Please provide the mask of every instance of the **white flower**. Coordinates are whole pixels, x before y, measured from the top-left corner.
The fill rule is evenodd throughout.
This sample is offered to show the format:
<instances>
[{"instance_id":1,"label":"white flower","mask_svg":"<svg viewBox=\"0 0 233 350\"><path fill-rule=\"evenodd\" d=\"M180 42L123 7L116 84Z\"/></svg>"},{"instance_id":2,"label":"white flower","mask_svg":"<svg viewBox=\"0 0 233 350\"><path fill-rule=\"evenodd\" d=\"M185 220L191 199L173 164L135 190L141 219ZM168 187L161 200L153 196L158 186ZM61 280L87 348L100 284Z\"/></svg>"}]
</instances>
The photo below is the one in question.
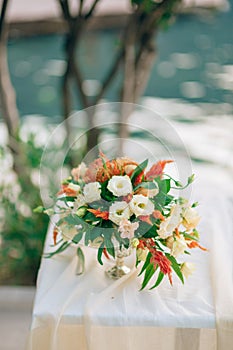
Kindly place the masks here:
<instances>
[{"instance_id":1,"label":"white flower","mask_svg":"<svg viewBox=\"0 0 233 350\"><path fill-rule=\"evenodd\" d=\"M91 203L91 202L100 200L101 198L101 194L100 196L101 190L101 185L98 183L100 182L92 182L85 185L83 190L84 198L87 203Z\"/></svg>"},{"instance_id":2,"label":"white flower","mask_svg":"<svg viewBox=\"0 0 233 350\"><path fill-rule=\"evenodd\" d=\"M64 241L71 241L77 233L77 230L75 226L70 225L66 223L62 223L60 226L61 231L61 235Z\"/></svg>"},{"instance_id":3,"label":"white flower","mask_svg":"<svg viewBox=\"0 0 233 350\"><path fill-rule=\"evenodd\" d=\"M195 265L193 263L189 262L184 262L181 266L181 271L184 276L186 277L184 278L188 278L195 270Z\"/></svg>"},{"instance_id":4,"label":"white flower","mask_svg":"<svg viewBox=\"0 0 233 350\"><path fill-rule=\"evenodd\" d=\"M176 259L180 254L184 254L184 252L187 248L187 244L185 240L184 236L180 235L180 237L176 237L172 245L171 251L171 255L175 257Z\"/></svg>"},{"instance_id":5,"label":"white flower","mask_svg":"<svg viewBox=\"0 0 233 350\"><path fill-rule=\"evenodd\" d=\"M171 209L170 214L165 220L161 222L159 230L157 231L159 236L164 239L172 235L173 231L180 225L182 219L181 216L182 209L180 205L176 204Z\"/></svg>"},{"instance_id":6,"label":"white flower","mask_svg":"<svg viewBox=\"0 0 233 350\"><path fill-rule=\"evenodd\" d=\"M119 202L116 202L111 205L109 209L109 220L110 220L116 224L119 225L122 219L129 219L130 215L130 210L127 202L123 201Z\"/></svg>"},{"instance_id":7,"label":"white flower","mask_svg":"<svg viewBox=\"0 0 233 350\"><path fill-rule=\"evenodd\" d=\"M140 195L134 195L130 203L129 203L131 211L136 215L134 216L146 216L152 214L152 213L154 210L154 204L148 199L149 198L144 196L139 194Z\"/></svg>"},{"instance_id":8,"label":"white flower","mask_svg":"<svg viewBox=\"0 0 233 350\"><path fill-rule=\"evenodd\" d=\"M68 186L68 188L73 190L77 193L80 192L80 186L77 184L73 184L75 183L70 182Z\"/></svg>"},{"instance_id":9,"label":"white flower","mask_svg":"<svg viewBox=\"0 0 233 350\"><path fill-rule=\"evenodd\" d=\"M130 179L128 175L124 175L126 176L114 176L109 180L107 188L111 192L116 196L118 197L121 196L125 196L130 193L132 192L132 184Z\"/></svg>"},{"instance_id":10,"label":"white flower","mask_svg":"<svg viewBox=\"0 0 233 350\"><path fill-rule=\"evenodd\" d=\"M124 218L120 221L119 229L117 230L121 233L121 237L124 238L132 239L134 237L134 233L137 228L139 227L139 223L137 222L131 223L128 219Z\"/></svg>"},{"instance_id":11,"label":"white flower","mask_svg":"<svg viewBox=\"0 0 233 350\"><path fill-rule=\"evenodd\" d=\"M186 207L188 208L184 208L183 213L182 212L183 219L182 223L184 227L188 230L191 230L195 228L198 224L200 220L200 217L195 209L190 207Z\"/></svg>"}]
</instances>

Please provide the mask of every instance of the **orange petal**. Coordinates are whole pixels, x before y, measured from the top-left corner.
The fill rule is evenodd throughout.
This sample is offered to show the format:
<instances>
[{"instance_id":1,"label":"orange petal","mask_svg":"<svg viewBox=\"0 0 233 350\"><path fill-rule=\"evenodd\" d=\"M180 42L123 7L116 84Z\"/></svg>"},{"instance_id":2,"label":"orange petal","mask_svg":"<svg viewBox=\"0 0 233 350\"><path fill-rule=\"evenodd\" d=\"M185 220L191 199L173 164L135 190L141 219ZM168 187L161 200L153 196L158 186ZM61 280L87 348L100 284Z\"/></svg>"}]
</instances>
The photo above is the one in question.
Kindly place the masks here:
<instances>
[{"instance_id":1,"label":"orange petal","mask_svg":"<svg viewBox=\"0 0 233 350\"><path fill-rule=\"evenodd\" d=\"M148 182L148 180L151 181L155 178L162 175L163 173L164 167L165 169L166 164L173 162L173 160L160 160L150 168L150 170L146 173L145 178Z\"/></svg>"},{"instance_id":2,"label":"orange petal","mask_svg":"<svg viewBox=\"0 0 233 350\"><path fill-rule=\"evenodd\" d=\"M102 212L98 209L86 209L90 212L93 213L96 217L101 218L105 220L108 220L109 218L109 212L105 211Z\"/></svg>"}]
</instances>

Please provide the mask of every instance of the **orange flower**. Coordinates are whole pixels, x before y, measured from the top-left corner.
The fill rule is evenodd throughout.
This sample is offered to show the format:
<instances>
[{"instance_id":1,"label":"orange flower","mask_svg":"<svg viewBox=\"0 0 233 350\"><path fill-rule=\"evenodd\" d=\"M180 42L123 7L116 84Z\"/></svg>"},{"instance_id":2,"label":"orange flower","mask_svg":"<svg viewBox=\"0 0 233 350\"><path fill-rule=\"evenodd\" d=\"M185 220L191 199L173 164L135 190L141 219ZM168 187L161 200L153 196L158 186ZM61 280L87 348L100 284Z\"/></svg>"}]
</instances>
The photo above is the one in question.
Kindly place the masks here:
<instances>
[{"instance_id":1,"label":"orange flower","mask_svg":"<svg viewBox=\"0 0 233 350\"><path fill-rule=\"evenodd\" d=\"M76 191L69 187L68 186L67 184L63 185L62 184L62 189L59 191L57 195L65 194L66 196L70 196L72 197L77 195L77 191Z\"/></svg>"},{"instance_id":2,"label":"orange flower","mask_svg":"<svg viewBox=\"0 0 233 350\"><path fill-rule=\"evenodd\" d=\"M144 175L144 171L142 171L136 178L134 181L134 185L136 186L141 183Z\"/></svg>"},{"instance_id":3,"label":"orange flower","mask_svg":"<svg viewBox=\"0 0 233 350\"><path fill-rule=\"evenodd\" d=\"M173 160L163 160L159 161L151 167L149 171L146 173L145 178L146 181L153 181L153 179L160 176L161 177L166 164L173 162Z\"/></svg>"},{"instance_id":4,"label":"orange flower","mask_svg":"<svg viewBox=\"0 0 233 350\"><path fill-rule=\"evenodd\" d=\"M190 248L196 248L197 247L204 251L207 251L207 249L203 247L196 241L193 241L189 243L186 245Z\"/></svg>"},{"instance_id":5,"label":"orange flower","mask_svg":"<svg viewBox=\"0 0 233 350\"><path fill-rule=\"evenodd\" d=\"M109 212L105 211L101 212L103 211L100 211L100 209L86 209L90 212L93 213L96 217L101 218L104 220L108 220L109 218Z\"/></svg>"},{"instance_id":6,"label":"orange flower","mask_svg":"<svg viewBox=\"0 0 233 350\"><path fill-rule=\"evenodd\" d=\"M155 269L156 269L157 265L159 266L160 270L163 274L167 274L169 278L170 283L172 286L172 277L171 272L172 274L171 263L170 261L162 252L158 251L154 248L153 250L150 249L152 256L150 260L151 264L153 264Z\"/></svg>"}]
</instances>

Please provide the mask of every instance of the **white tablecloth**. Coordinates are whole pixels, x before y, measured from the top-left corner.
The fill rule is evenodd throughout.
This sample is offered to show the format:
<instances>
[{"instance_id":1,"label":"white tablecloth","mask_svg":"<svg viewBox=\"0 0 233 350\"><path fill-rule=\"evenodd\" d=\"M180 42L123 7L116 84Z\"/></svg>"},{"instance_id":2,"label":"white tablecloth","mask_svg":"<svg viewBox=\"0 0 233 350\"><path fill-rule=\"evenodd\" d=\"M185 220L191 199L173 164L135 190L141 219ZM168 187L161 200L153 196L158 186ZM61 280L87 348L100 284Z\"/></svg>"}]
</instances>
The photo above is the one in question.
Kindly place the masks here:
<instances>
[{"instance_id":1,"label":"white tablecloth","mask_svg":"<svg viewBox=\"0 0 233 350\"><path fill-rule=\"evenodd\" d=\"M39 273L36 300L34 306L32 327L28 344L28 350L114 350L124 349L137 350L141 349L166 350L226 350L233 349L233 263L232 258L233 236L233 203L231 197L213 190L209 191L201 187L198 197L202 219L199 229L201 233L201 244L209 248L209 252L203 252L199 250L193 250L189 259L196 264L196 272L183 284L174 276L174 283L173 287L164 279L158 289L139 291L141 279L137 278L138 270L133 268L130 274L117 281L110 280L105 275L105 270L109 263L106 259L102 268L96 261L96 250L85 247L86 261L86 270L84 275L79 276L75 275L77 260L74 247L51 259L43 259ZM52 235L48 235L45 250L48 251ZM129 265L133 266L133 261L131 256L128 260Z\"/></svg>"}]
</instances>

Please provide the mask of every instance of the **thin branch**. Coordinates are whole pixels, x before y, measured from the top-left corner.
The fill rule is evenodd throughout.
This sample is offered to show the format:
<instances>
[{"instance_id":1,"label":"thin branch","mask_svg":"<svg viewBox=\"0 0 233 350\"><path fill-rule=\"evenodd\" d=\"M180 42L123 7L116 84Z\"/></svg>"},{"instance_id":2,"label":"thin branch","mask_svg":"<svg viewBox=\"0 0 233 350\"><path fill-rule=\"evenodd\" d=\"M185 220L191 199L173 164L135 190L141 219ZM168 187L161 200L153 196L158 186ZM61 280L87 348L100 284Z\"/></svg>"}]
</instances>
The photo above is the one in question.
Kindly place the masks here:
<instances>
[{"instance_id":1,"label":"thin branch","mask_svg":"<svg viewBox=\"0 0 233 350\"><path fill-rule=\"evenodd\" d=\"M84 0L79 0L79 4L80 2L79 6L79 10L78 15L81 16L82 16L82 12L84 3Z\"/></svg>"},{"instance_id":2,"label":"thin branch","mask_svg":"<svg viewBox=\"0 0 233 350\"><path fill-rule=\"evenodd\" d=\"M9 3L9 1L7 0L3 0L1 11L0 24L0 41L2 36L2 35L5 22L5 18L7 7Z\"/></svg>"},{"instance_id":3,"label":"thin branch","mask_svg":"<svg viewBox=\"0 0 233 350\"><path fill-rule=\"evenodd\" d=\"M69 24L72 19L71 12L70 14L70 9L68 0L58 0L63 14L64 19L65 19Z\"/></svg>"},{"instance_id":4,"label":"thin branch","mask_svg":"<svg viewBox=\"0 0 233 350\"><path fill-rule=\"evenodd\" d=\"M97 4L99 3L99 0L94 0L94 1L89 11L85 16L86 19L88 19L92 16Z\"/></svg>"}]
</instances>

